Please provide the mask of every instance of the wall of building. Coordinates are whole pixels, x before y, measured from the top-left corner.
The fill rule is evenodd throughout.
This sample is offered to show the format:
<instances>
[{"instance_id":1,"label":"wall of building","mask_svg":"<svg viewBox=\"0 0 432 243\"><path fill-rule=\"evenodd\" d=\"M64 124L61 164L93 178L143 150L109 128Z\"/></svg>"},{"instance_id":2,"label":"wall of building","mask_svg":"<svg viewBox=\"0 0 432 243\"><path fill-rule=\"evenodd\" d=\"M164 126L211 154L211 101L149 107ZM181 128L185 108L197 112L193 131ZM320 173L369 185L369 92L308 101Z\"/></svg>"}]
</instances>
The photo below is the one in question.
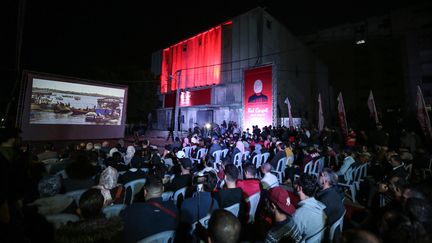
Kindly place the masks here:
<instances>
[{"instance_id":1,"label":"wall of building","mask_svg":"<svg viewBox=\"0 0 432 243\"><path fill-rule=\"evenodd\" d=\"M244 70L269 64L273 66L273 82L276 88L274 98L274 120L276 124L277 117L288 117L285 98L289 96L293 109L293 115L299 117L305 117L315 124L318 111L317 97L320 92L323 98L325 114L327 117L328 100L324 98L328 96L327 68L314 56L314 54L275 19L261 8L257 8L233 18L231 24L222 26L222 51L221 84L212 87L212 102L211 106L181 108L181 112L184 117L184 123L181 124L183 129L187 130L191 124L195 124L197 111L205 109L213 109L213 122L220 124L224 121L236 121L239 125L243 124ZM168 109L160 109L158 114L165 112L164 120L168 121ZM152 65L158 65L158 59L154 57ZM162 123L158 125L165 127Z\"/></svg>"}]
</instances>

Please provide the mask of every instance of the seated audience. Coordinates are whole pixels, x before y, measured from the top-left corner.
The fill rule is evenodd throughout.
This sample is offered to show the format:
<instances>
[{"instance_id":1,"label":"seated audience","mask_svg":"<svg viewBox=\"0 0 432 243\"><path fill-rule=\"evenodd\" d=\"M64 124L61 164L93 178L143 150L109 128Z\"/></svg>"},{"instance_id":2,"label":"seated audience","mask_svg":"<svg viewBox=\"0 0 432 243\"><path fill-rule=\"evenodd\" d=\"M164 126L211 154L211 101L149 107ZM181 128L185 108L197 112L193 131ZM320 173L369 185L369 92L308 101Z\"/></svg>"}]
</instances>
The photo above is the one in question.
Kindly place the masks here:
<instances>
[{"instance_id":1,"label":"seated audience","mask_svg":"<svg viewBox=\"0 0 432 243\"><path fill-rule=\"evenodd\" d=\"M81 195L79 202L79 207L78 212L81 217L80 221L67 224L58 229L55 235L55 242L61 243L80 242L121 242L121 240L123 229L123 224L120 218L115 216L108 219L103 214L102 209L104 205L104 198L99 189L93 189L88 190Z\"/></svg>"}]
</instances>

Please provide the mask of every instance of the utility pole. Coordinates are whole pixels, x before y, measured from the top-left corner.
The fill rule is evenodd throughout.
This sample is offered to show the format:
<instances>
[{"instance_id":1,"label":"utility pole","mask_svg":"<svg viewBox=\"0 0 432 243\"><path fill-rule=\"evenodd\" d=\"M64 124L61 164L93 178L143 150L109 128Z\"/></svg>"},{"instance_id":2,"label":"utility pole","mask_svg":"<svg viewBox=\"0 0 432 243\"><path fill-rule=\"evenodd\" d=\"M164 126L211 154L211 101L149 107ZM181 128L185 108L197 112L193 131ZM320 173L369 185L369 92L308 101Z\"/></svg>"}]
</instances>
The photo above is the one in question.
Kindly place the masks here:
<instances>
[{"instance_id":1,"label":"utility pole","mask_svg":"<svg viewBox=\"0 0 432 243\"><path fill-rule=\"evenodd\" d=\"M178 70L176 71L177 75L177 79L176 96L175 110L174 119L174 133L176 137L180 137L179 134L178 127L179 109L180 90L180 86L181 70Z\"/></svg>"}]
</instances>

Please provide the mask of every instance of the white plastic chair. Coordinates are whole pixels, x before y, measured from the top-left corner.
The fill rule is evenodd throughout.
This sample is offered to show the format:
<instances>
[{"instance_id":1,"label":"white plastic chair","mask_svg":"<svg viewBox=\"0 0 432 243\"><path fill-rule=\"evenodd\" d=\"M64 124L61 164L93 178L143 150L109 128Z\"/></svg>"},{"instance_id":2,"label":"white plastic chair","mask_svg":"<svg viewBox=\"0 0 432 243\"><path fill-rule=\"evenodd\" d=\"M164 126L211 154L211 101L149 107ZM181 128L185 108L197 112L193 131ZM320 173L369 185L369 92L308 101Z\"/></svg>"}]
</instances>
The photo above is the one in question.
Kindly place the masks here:
<instances>
[{"instance_id":1,"label":"white plastic chair","mask_svg":"<svg viewBox=\"0 0 432 243\"><path fill-rule=\"evenodd\" d=\"M279 159L276 170L272 170L271 172L277 175L279 183L281 184L283 183L283 179L285 175L285 170L287 162L287 158L285 157L280 159Z\"/></svg>"},{"instance_id":2,"label":"white plastic chair","mask_svg":"<svg viewBox=\"0 0 432 243\"><path fill-rule=\"evenodd\" d=\"M142 189L145 183L146 179L144 177L143 179L139 179L126 183L124 186L126 190L126 194L129 190L127 189L130 188L131 190L131 195L130 200L131 201L127 202L124 203L129 205L132 204L134 200L134 196ZM126 195L125 197L125 201L127 199Z\"/></svg>"},{"instance_id":3,"label":"white plastic chair","mask_svg":"<svg viewBox=\"0 0 432 243\"><path fill-rule=\"evenodd\" d=\"M186 158L190 158L191 156L192 147L188 146L187 146L183 148L182 147L182 151L186 154L185 155Z\"/></svg>"},{"instance_id":4,"label":"white plastic chair","mask_svg":"<svg viewBox=\"0 0 432 243\"><path fill-rule=\"evenodd\" d=\"M110 218L114 216L118 216L122 210L126 208L126 205L124 204L115 204L108 206L104 208L103 207L103 212L106 217L106 218Z\"/></svg>"},{"instance_id":5,"label":"white plastic chair","mask_svg":"<svg viewBox=\"0 0 432 243\"><path fill-rule=\"evenodd\" d=\"M319 174L322 170L324 166L324 157L323 157L319 159L314 162L313 167L311 171L311 174L316 176L317 178Z\"/></svg>"},{"instance_id":6,"label":"white plastic chair","mask_svg":"<svg viewBox=\"0 0 432 243\"><path fill-rule=\"evenodd\" d=\"M217 150L212 153L212 155L214 158L213 168L217 171L218 171L218 167L217 165L221 164L222 152L222 150Z\"/></svg>"},{"instance_id":7,"label":"white plastic chair","mask_svg":"<svg viewBox=\"0 0 432 243\"><path fill-rule=\"evenodd\" d=\"M222 158L226 158L227 154L228 156L229 149L227 148L225 149L223 149L222 152Z\"/></svg>"},{"instance_id":8,"label":"white plastic chair","mask_svg":"<svg viewBox=\"0 0 432 243\"><path fill-rule=\"evenodd\" d=\"M79 205L79 200L81 196L87 189L82 189L80 190L76 190L68 192L67 192L64 194L70 196L75 199L76 205Z\"/></svg>"},{"instance_id":9,"label":"white plastic chair","mask_svg":"<svg viewBox=\"0 0 432 243\"><path fill-rule=\"evenodd\" d=\"M182 195L184 200L185 198L185 196L187 187L184 187L179 189L173 193L173 198L172 196L175 205L177 206L179 196Z\"/></svg>"},{"instance_id":10,"label":"white plastic chair","mask_svg":"<svg viewBox=\"0 0 432 243\"><path fill-rule=\"evenodd\" d=\"M329 242L333 242L334 235L337 228L339 228L339 232L342 232L343 228L344 217L346 212L346 210L345 210L342 216L335 222L331 225L329 232Z\"/></svg>"},{"instance_id":11,"label":"white plastic chair","mask_svg":"<svg viewBox=\"0 0 432 243\"><path fill-rule=\"evenodd\" d=\"M255 166L257 169L261 166L261 158L262 158L261 154L259 154L255 155L252 159L252 162Z\"/></svg>"},{"instance_id":12,"label":"white plastic chair","mask_svg":"<svg viewBox=\"0 0 432 243\"><path fill-rule=\"evenodd\" d=\"M241 152L237 152L239 153L235 154L234 159L234 165L238 168L239 172L239 173L241 176L243 172L242 163L242 156Z\"/></svg>"},{"instance_id":13,"label":"white plastic chair","mask_svg":"<svg viewBox=\"0 0 432 243\"><path fill-rule=\"evenodd\" d=\"M172 200L173 194L175 192L169 191L165 192L163 192L161 196L163 201L169 201L171 198Z\"/></svg>"},{"instance_id":14,"label":"white plastic chair","mask_svg":"<svg viewBox=\"0 0 432 243\"><path fill-rule=\"evenodd\" d=\"M207 149L203 148L202 148L198 150L196 155L195 158L191 158L191 160L195 163L193 164L197 163L200 163L202 158L203 158L205 154Z\"/></svg>"},{"instance_id":15,"label":"white plastic chair","mask_svg":"<svg viewBox=\"0 0 432 243\"><path fill-rule=\"evenodd\" d=\"M261 156L261 164L262 164L266 163L270 155L270 153L266 152L264 153L262 153Z\"/></svg>"},{"instance_id":16,"label":"white plastic chair","mask_svg":"<svg viewBox=\"0 0 432 243\"><path fill-rule=\"evenodd\" d=\"M358 168L350 168L345 175L347 175L345 179L346 179L346 182L344 183L339 182L338 185L340 186L349 188L352 202L355 202L356 193L357 181L356 182L357 172L358 172L360 167L356 167Z\"/></svg>"},{"instance_id":17,"label":"white plastic chair","mask_svg":"<svg viewBox=\"0 0 432 243\"><path fill-rule=\"evenodd\" d=\"M242 161L246 161L248 156L249 156L250 152L249 151L245 151L242 155Z\"/></svg>"},{"instance_id":18,"label":"white plastic chair","mask_svg":"<svg viewBox=\"0 0 432 243\"><path fill-rule=\"evenodd\" d=\"M258 204L260 200L260 192L258 192L245 199L245 201L250 203L249 214L249 219L248 223L253 223L254 221L256 211Z\"/></svg>"},{"instance_id":19,"label":"white plastic chair","mask_svg":"<svg viewBox=\"0 0 432 243\"><path fill-rule=\"evenodd\" d=\"M241 204L237 203L235 204L234 204L228 207L224 208L226 210L230 212L235 216L238 217L240 206L240 205Z\"/></svg>"},{"instance_id":20,"label":"white plastic chair","mask_svg":"<svg viewBox=\"0 0 432 243\"><path fill-rule=\"evenodd\" d=\"M137 242L140 243L172 243L174 240L175 235L175 231L173 230L169 231L164 231L147 237Z\"/></svg>"},{"instance_id":21,"label":"white plastic chair","mask_svg":"<svg viewBox=\"0 0 432 243\"><path fill-rule=\"evenodd\" d=\"M79 221L79 217L77 215L71 214L67 214L59 213L61 214L57 214L47 215L45 216L46 220L52 224L53 224L54 228L57 229L66 224L69 222L75 222Z\"/></svg>"}]
</instances>

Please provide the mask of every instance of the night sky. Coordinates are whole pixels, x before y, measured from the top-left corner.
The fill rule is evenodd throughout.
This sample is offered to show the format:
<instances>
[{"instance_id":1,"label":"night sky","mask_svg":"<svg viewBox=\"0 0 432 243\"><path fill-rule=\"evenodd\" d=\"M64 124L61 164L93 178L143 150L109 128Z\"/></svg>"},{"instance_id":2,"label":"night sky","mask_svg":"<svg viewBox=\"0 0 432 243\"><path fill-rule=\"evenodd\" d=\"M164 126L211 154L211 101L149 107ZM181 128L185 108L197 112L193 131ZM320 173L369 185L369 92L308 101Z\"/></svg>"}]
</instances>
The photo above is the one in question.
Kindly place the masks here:
<instances>
[{"instance_id":1,"label":"night sky","mask_svg":"<svg viewBox=\"0 0 432 243\"><path fill-rule=\"evenodd\" d=\"M87 70L126 66L137 66L148 69L150 54L154 51L168 46L225 21L258 6L264 7L274 16L283 23L295 34L303 34L312 32L321 28L343 23L349 21L359 20L367 16L385 13L394 8L403 4L386 4L394 1L315 1L254 1L245 1L232 5L235 1L201 1L197 3L183 1L173 4L167 1L150 5L149 1L36 1L26 0L23 45L23 64L24 68L48 72L65 71L79 74L79 69ZM12 52L8 56L13 65L16 31L17 1L8 1L10 10L5 12L8 24L9 41L8 45L2 47Z\"/></svg>"},{"instance_id":2,"label":"night sky","mask_svg":"<svg viewBox=\"0 0 432 243\"><path fill-rule=\"evenodd\" d=\"M112 82L118 80L145 79L148 75L131 75L131 73L144 72L150 68L151 53L199 33L259 6L264 8L296 35L311 33L325 27L361 20L368 16L387 14L391 10L417 1L409 1L409 3L397 3L393 1L278 1L200 1L195 3L188 1L160 1L156 2L140 1L76 0L70 1L3 0L0 6L1 23L0 68L1 78L8 86L1 91L10 96L16 76L16 46L18 6L20 1L25 2L22 53L22 68L35 71ZM2 95L2 104L6 96Z\"/></svg>"}]
</instances>

